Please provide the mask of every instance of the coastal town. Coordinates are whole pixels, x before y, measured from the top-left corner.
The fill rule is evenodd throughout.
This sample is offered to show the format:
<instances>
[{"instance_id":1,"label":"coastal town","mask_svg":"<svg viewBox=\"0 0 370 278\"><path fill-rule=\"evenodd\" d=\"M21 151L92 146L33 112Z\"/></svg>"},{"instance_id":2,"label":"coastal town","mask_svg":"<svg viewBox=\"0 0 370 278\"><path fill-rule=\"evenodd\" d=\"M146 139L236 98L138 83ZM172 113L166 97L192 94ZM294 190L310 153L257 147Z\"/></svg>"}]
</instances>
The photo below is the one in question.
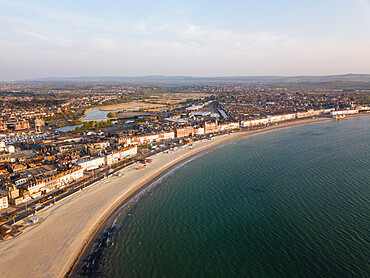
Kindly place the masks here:
<instances>
[{"instance_id":1,"label":"coastal town","mask_svg":"<svg viewBox=\"0 0 370 278\"><path fill-rule=\"evenodd\" d=\"M22 225L11 225L26 219L37 223L37 211L46 208L55 201L60 201L97 181L114 175L118 170L133 164L137 164L137 172L151 162L151 156L160 152L171 152L179 148L191 148L194 142L202 140L212 140L214 136L245 130L261 129L285 122L319 117L339 119L358 114L364 114L370 112L368 92L360 90L328 90L296 89L263 85L189 85L169 86L102 84L70 85L1 83L0 89L3 101L0 106L0 222L2 225L0 239L4 240L20 234Z\"/></svg>"},{"instance_id":2,"label":"coastal town","mask_svg":"<svg viewBox=\"0 0 370 278\"><path fill-rule=\"evenodd\" d=\"M227 277L370 277L369 259L370 95L370 0L305 1L80 1L0 0L1 29L0 100L0 278L173 277Z\"/></svg>"}]
</instances>

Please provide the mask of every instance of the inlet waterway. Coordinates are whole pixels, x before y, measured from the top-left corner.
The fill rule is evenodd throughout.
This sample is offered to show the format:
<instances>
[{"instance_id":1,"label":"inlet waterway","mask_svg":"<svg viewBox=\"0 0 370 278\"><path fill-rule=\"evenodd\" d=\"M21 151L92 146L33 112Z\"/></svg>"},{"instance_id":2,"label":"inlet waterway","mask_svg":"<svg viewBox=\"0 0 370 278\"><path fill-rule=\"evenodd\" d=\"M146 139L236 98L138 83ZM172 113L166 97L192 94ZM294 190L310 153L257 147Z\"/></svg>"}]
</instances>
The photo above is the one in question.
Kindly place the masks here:
<instances>
[{"instance_id":1,"label":"inlet waterway","mask_svg":"<svg viewBox=\"0 0 370 278\"><path fill-rule=\"evenodd\" d=\"M87 110L86 116L82 119L83 121L90 120L96 120L107 119L107 116L109 112L115 112L120 110L129 111L138 111L140 108L140 106L128 108L122 108L123 105L121 104L117 105L109 106L106 106L109 107L113 110L109 111L104 111L100 109L105 108L105 107L100 107L92 109L88 111Z\"/></svg>"},{"instance_id":2,"label":"inlet waterway","mask_svg":"<svg viewBox=\"0 0 370 278\"><path fill-rule=\"evenodd\" d=\"M99 250L86 263L81 272L73 276L104 277L369 277L370 233L369 229L370 165L370 116L337 121L329 121L293 127L259 134L235 140L218 147L178 168L122 209L103 244L104 248Z\"/></svg>"},{"instance_id":3,"label":"inlet waterway","mask_svg":"<svg viewBox=\"0 0 370 278\"><path fill-rule=\"evenodd\" d=\"M109 111L101 111L100 109L101 107L97 108L95 108L88 111L87 111L86 115L82 118L82 121L90 121L88 120L95 121L100 121L104 119L108 119L107 114L108 116ZM75 130L76 127L80 127L83 125L81 124L77 124L79 125L74 125L66 126L59 128L56 129L57 131L66 132L70 131Z\"/></svg>"}]
</instances>

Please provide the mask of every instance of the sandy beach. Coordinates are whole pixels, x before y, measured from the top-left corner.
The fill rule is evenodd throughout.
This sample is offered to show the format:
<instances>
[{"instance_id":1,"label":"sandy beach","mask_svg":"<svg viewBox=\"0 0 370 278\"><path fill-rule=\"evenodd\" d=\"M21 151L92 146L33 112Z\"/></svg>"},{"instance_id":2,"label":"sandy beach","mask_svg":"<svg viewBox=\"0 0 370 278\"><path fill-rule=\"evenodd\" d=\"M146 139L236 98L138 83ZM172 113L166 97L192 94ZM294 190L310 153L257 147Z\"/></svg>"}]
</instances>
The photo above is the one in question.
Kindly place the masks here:
<instances>
[{"instance_id":1,"label":"sandy beach","mask_svg":"<svg viewBox=\"0 0 370 278\"><path fill-rule=\"evenodd\" d=\"M160 153L153 157L153 162L137 171L135 165L121 170L122 177L111 177L98 182L81 192L69 198L38 214L43 221L39 224L25 229L23 233L17 238L0 242L0 271L1 277L63 277L73 263L88 240L107 218L121 203L144 185L177 163L202 151L221 143L241 137L280 128L322 121L331 120L330 118L316 118L278 124L264 129L234 133L216 137L212 140L195 141L193 149L185 148L180 148L170 153Z\"/></svg>"}]
</instances>

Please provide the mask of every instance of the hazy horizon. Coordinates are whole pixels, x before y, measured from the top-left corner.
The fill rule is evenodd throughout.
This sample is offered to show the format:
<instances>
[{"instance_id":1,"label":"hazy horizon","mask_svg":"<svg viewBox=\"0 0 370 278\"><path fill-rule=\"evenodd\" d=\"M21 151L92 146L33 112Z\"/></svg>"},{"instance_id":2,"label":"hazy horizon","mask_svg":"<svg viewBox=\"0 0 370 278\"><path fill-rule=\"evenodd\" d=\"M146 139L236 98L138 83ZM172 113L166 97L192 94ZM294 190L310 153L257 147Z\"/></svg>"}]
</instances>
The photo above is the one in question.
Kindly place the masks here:
<instances>
[{"instance_id":1,"label":"hazy horizon","mask_svg":"<svg viewBox=\"0 0 370 278\"><path fill-rule=\"evenodd\" d=\"M118 76L52 76L19 80L9 81L10 82L53 82L65 81L80 82L136 82L134 81L143 82L181 82L181 81L188 82L215 82L219 81L224 82L240 81L247 82L289 82L295 81L299 82L306 81L313 82L336 81L359 81L370 82L370 74L361 74L345 73L347 74L331 75L294 75L290 76L274 75L242 76L196 76L174 75L156 75Z\"/></svg>"},{"instance_id":2,"label":"hazy horizon","mask_svg":"<svg viewBox=\"0 0 370 278\"><path fill-rule=\"evenodd\" d=\"M52 77L115 76L159 76L225 77L246 76L318 76L370 73L370 2L364 0L312 1L305 3L289 0L278 2L272 0L260 1L219 1L170 0L164 1L90 1L78 2L69 0L63 1L12 1L0 0L0 81L12 81Z\"/></svg>"}]
</instances>

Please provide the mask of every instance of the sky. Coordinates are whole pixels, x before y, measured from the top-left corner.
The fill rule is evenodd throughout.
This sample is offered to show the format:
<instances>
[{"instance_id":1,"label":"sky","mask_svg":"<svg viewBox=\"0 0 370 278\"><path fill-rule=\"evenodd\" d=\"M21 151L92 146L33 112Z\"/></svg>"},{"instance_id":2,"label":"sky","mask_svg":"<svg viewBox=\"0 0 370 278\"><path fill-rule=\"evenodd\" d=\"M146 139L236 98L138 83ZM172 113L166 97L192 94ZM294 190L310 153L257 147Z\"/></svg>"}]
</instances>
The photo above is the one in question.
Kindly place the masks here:
<instances>
[{"instance_id":1,"label":"sky","mask_svg":"<svg viewBox=\"0 0 370 278\"><path fill-rule=\"evenodd\" d=\"M30 0L0 0L0 80L7 81L47 77L100 76L184 75L191 76L312 75L323 75L353 73L370 73L370 0L164 0L120 0L61 0L40 1Z\"/></svg>"}]
</instances>

